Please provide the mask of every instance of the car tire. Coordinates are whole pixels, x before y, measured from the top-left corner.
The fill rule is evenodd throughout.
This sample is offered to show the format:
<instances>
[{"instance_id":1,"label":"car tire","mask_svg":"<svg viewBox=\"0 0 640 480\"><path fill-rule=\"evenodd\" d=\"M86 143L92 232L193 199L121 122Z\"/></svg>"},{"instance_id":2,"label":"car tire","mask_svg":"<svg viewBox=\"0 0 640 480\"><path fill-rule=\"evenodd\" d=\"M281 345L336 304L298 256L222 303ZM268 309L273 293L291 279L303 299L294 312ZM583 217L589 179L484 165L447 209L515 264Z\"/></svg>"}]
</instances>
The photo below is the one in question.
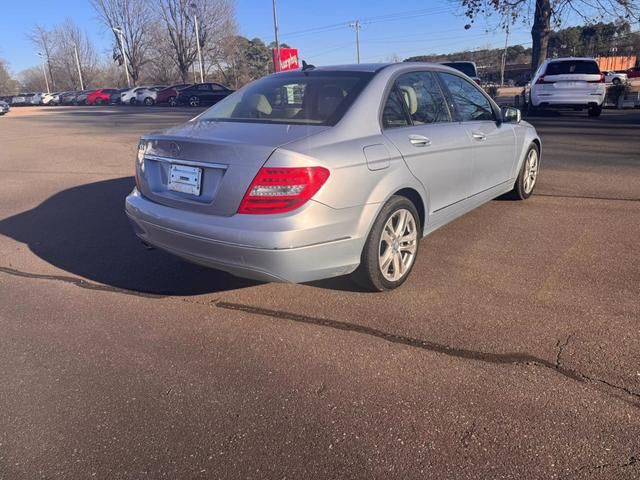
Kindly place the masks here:
<instances>
[{"instance_id":1,"label":"car tire","mask_svg":"<svg viewBox=\"0 0 640 480\"><path fill-rule=\"evenodd\" d=\"M172 96L168 98L168 104L170 107L174 107L177 105L177 101L175 96Z\"/></svg>"},{"instance_id":2,"label":"car tire","mask_svg":"<svg viewBox=\"0 0 640 480\"><path fill-rule=\"evenodd\" d=\"M601 114L602 110L602 106L597 106L593 107L589 107L588 112L588 117L599 117Z\"/></svg>"},{"instance_id":3,"label":"car tire","mask_svg":"<svg viewBox=\"0 0 640 480\"><path fill-rule=\"evenodd\" d=\"M191 96L190 98L189 96L189 105L192 107L197 107L200 105L200 101L199 97L195 96Z\"/></svg>"},{"instance_id":4,"label":"car tire","mask_svg":"<svg viewBox=\"0 0 640 480\"><path fill-rule=\"evenodd\" d=\"M129 105L134 105L136 104L136 100L135 98L131 98L129 101Z\"/></svg>"},{"instance_id":5,"label":"car tire","mask_svg":"<svg viewBox=\"0 0 640 480\"><path fill-rule=\"evenodd\" d=\"M612 80L612 84L617 86L621 84L621 79L616 77Z\"/></svg>"},{"instance_id":6,"label":"car tire","mask_svg":"<svg viewBox=\"0 0 640 480\"><path fill-rule=\"evenodd\" d=\"M103 105L104 103L105 102L101 99L97 99L95 103L97 104L95 105Z\"/></svg>"},{"instance_id":7,"label":"car tire","mask_svg":"<svg viewBox=\"0 0 640 480\"><path fill-rule=\"evenodd\" d=\"M409 276L417 258L422 229L418 212L414 204L404 196L392 196L383 207L375 221L368 236L363 250L359 267L352 275L353 280L365 289L372 291L382 291L394 289L402 285Z\"/></svg>"},{"instance_id":8,"label":"car tire","mask_svg":"<svg viewBox=\"0 0 640 480\"><path fill-rule=\"evenodd\" d=\"M154 104L154 100L150 97L148 97L144 99L144 104L148 106L152 106Z\"/></svg>"},{"instance_id":9,"label":"car tire","mask_svg":"<svg viewBox=\"0 0 640 480\"><path fill-rule=\"evenodd\" d=\"M524 160L514 186L513 190L508 193L506 197L516 200L525 200L531 196L535 188L540 170L540 150L536 143L532 143L529 147L525 155Z\"/></svg>"}]
</instances>

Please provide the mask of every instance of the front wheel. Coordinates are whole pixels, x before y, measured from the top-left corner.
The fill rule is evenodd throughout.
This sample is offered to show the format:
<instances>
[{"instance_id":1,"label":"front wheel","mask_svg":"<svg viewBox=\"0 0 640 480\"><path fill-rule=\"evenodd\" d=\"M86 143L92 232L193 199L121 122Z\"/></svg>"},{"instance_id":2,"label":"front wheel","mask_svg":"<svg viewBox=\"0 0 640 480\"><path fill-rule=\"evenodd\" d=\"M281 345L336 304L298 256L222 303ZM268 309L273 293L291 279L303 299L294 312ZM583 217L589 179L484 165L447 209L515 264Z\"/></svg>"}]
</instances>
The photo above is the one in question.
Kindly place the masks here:
<instances>
[{"instance_id":1,"label":"front wheel","mask_svg":"<svg viewBox=\"0 0 640 480\"><path fill-rule=\"evenodd\" d=\"M177 103L176 97L172 96L168 98L168 104L170 107L174 107L178 104Z\"/></svg>"},{"instance_id":2,"label":"front wheel","mask_svg":"<svg viewBox=\"0 0 640 480\"><path fill-rule=\"evenodd\" d=\"M198 107L200 103L200 101L199 97L195 96L191 96L189 99L189 105L192 107Z\"/></svg>"},{"instance_id":3,"label":"front wheel","mask_svg":"<svg viewBox=\"0 0 640 480\"><path fill-rule=\"evenodd\" d=\"M616 86L621 84L621 82L620 78L617 78L617 77L612 80L613 85L617 85Z\"/></svg>"},{"instance_id":4,"label":"front wheel","mask_svg":"<svg viewBox=\"0 0 640 480\"><path fill-rule=\"evenodd\" d=\"M144 104L148 106L152 106L154 103L154 102L153 98L149 97L148 97L144 99Z\"/></svg>"},{"instance_id":5,"label":"front wheel","mask_svg":"<svg viewBox=\"0 0 640 480\"><path fill-rule=\"evenodd\" d=\"M130 106L131 105L135 105L136 101L136 99L135 98L131 98L129 101Z\"/></svg>"},{"instance_id":6,"label":"front wheel","mask_svg":"<svg viewBox=\"0 0 640 480\"><path fill-rule=\"evenodd\" d=\"M535 144L531 144L528 149L522 166L519 174L513 189L508 195L512 198L518 200L524 200L530 197L535 187L537 180L540 167L540 154L538 146Z\"/></svg>"},{"instance_id":7,"label":"front wheel","mask_svg":"<svg viewBox=\"0 0 640 480\"><path fill-rule=\"evenodd\" d=\"M366 289L374 291L382 291L397 288L405 282L413 268L418 251L419 241L421 230L420 219L414 204L406 198L401 196L393 196L384 206L373 225L364 247L360 265L353 275L354 280Z\"/></svg>"}]
</instances>

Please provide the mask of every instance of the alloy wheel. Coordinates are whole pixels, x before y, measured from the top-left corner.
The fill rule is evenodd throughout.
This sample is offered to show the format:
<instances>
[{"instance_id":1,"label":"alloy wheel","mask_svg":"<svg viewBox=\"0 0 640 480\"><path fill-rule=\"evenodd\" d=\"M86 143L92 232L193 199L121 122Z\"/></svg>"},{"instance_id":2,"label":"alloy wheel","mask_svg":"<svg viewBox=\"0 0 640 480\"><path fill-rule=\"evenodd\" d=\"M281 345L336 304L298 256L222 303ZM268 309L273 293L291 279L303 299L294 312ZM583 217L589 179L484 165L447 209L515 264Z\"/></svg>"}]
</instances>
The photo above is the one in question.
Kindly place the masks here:
<instances>
[{"instance_id":1,"label":"alloy wheel","mask_svg":"<svg viewBox=\"0 0 640 480\"><path fill-rule=\"evenodd\" d=\"M197 96L193 96L189 98L189 105L193 107L195 107L199 106L199 99Z\"/></svg>"},{"instance_id":2,"label":"alloy wheel","mask_svg":"<svg viewBox=\"0 0 640 480\"><path fill-rule=\"evenodd\" d=\"M524 190L526 194L530 194L532 191L536 183L539 166L537 150L532 148L529 152L525 161L524 184Z\"/></svg>"},{"instance_id":3,"label":"alloy wheel","mask_svg":"<svg viewBox=\"0 0 640 480\"><path fill-rule=\"evenodd\" d=\"M415 218L409 210L405 209L399 209L390 216L383 229L379 244L379 253L378 264L381 272L385 279L389 281L396 282L406 275L410 269L415 259L417 248L417 230Z\"/></svg>"}]
</instances>

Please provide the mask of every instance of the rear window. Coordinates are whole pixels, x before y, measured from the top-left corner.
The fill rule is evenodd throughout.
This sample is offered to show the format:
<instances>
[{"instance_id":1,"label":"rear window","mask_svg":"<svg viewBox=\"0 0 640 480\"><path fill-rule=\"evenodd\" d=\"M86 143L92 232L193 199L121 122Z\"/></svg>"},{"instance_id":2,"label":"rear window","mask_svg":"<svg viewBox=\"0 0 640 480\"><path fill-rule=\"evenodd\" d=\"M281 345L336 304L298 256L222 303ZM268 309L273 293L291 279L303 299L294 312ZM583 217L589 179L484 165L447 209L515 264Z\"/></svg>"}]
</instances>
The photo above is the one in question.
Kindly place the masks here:
<instances>
[{"instance_id":1,"label":"rear window","mask_svg":"<svg viewBox=\"0 0 640 480\"><path fill-rule=\"evenodd\" d=\"M476 69L474 64L469 62L446 62L442 65L448 66L457 70L461 72L470 77L477 77Z\"/></svg>"},{"instance_id":2,"label":"rear window","mask_svg":"<svg viewBox=\"0 0 640 480\"><path fill-rule=\"evenodd\" d=\"M374 74L369 72L355 72L298 71L269 76L252 83L218 103L202 115L198 120L296 124L311 125L333 125L338 122Z\"/></svg>"},{"instance_id":3,"label":"rear window","mask_svg":"<svg viewBox=\"0 0 640 480\"><path fill-rule=\"evenodd\" d=\"M555 75L578 74L600 74L599 67L595 61L583 60L569 60L565 61L552 62L547 65L545 75Z\"/></svg>"}]
</instances>

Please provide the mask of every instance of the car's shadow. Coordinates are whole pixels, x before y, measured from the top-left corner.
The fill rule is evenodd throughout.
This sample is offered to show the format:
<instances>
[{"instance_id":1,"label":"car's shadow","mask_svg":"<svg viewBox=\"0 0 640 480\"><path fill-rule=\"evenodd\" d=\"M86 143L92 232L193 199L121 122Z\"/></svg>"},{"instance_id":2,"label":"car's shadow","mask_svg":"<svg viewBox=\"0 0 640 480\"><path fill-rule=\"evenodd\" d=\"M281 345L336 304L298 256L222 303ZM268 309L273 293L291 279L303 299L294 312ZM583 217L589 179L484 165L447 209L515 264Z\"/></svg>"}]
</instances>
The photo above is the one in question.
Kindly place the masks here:
<instances>
[{"instance_id":1,"label":"car's shadow","mask_svg":"<svg viewBox=\"0 0 640 480\"><path fill-rule=\"evenodd\" d=\"M196 266L156 249L150 250L144 247L134 234L124 213L124 199L134 186L133 177L124 177L74 187L55 194L31 210L16 215L0 221L0 233L28 245L32 252L58 268L89 280L121 289L148 294L185 296L216 292L256 285L255 282L236 278L226 273Z\"/></svg>"}]
</instances>

